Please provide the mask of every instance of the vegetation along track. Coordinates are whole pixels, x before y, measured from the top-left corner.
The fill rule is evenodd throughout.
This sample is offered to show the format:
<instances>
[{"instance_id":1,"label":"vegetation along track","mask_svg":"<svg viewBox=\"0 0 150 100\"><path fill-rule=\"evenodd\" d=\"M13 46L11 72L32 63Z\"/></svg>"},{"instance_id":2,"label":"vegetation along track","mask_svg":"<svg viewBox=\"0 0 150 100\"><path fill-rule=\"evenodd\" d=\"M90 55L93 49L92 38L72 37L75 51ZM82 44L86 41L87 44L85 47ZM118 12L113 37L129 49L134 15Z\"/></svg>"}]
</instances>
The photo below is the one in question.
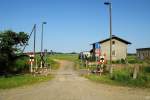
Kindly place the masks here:
<instances>
[{"instance_id":1,"label":"vegetation along track","mask_svg":"<svg viewBox=\"0 0 150 100\"><path fill-rule=\"evenodd\" d=\"M56 75L54 79L50 81L41 83L42 84L37 84L32 86L22 87L17 88L13 89L4 90L0 90L0 100L150 100L150 94L149 90L145 90L133 88L123 87L113 86L101 84L94 83L83 77L80 77L73 67L74 67L74 63L70 61L60 60L59 59L60 65L60 67L57 72L56 70L55 76Z\"/></svg>"}]
</instances>

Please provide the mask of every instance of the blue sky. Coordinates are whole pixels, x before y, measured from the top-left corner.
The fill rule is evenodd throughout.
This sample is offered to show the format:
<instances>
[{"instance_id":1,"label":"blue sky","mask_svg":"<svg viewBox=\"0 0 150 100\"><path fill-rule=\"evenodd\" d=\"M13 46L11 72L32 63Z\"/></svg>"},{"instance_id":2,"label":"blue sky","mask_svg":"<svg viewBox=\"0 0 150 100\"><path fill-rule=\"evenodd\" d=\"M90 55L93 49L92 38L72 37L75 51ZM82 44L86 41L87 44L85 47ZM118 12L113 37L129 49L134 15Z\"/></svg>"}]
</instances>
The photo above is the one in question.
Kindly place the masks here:
<instances>
[{"instance_id":1,"label":"blue sky","mask_svg":"<svg viewBox=\"0 0 150 100\"><path fill-rule=\"evenodd\" d=\"M90 44L109 37L109 26L108 7L103 3L107 0L0 0L0 32L5 30L10 29L17 32L22 31L30 33L32 28L34 24L37 24L37 40L36 51L40 51L41 26L42 21L46 21L48 23L44 27L44 49L52 50L62 52L70 52L74 51L77 52L90 50L91 48ZM112 0L112 16L113 34L125 39L133 43L128 48L128 52L132 53L136 52L136 48L150 47L150 5L150 0ZM30 44L26 49L26 51L32 50L33 46L33 40L30 40Z\"/></svg>"}]
</instances>

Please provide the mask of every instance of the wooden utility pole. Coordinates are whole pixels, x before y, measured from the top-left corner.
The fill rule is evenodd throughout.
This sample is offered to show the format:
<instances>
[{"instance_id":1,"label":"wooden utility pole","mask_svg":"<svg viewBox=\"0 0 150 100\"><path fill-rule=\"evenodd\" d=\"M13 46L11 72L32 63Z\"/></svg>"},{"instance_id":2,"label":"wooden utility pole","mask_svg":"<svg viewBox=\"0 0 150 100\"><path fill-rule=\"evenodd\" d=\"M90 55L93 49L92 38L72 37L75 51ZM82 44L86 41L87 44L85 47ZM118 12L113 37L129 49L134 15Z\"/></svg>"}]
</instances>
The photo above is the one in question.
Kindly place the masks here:
<instances>
[{"instance_id":1,"label":"wooden utility pole","mask_svg":"<svg viewBox=\"0 0 150 100\"><path fill-rule=\"evenodd\" d=\"M112 61L112 3L110 2L105 2L104 4L109 6L109 14L110 28L110 71L111 77L113 72Z\"/></svg>"}]
</instances>

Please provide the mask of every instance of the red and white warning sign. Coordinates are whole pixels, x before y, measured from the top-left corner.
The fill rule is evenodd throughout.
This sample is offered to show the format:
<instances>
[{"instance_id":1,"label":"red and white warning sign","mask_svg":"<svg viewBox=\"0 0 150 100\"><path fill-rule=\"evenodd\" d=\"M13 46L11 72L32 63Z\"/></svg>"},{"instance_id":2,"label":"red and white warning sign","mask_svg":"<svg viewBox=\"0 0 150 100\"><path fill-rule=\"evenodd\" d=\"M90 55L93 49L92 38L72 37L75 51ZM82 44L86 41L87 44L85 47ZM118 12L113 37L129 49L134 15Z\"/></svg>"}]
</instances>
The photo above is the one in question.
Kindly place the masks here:
<instances>
[{"instance_id":1,"label":"red and white warning sign","mask_svg":"<svg viewBox=\"0 0 150 100\"><path fill-rule=\"evenodd\" d=\"M34 54L30 54L29 57L30 57L29 62L31 64L30 71L32 74L33 70L33 66L34 58Z\"/></svg>"},{"instance_id":2,"label":"red and white warning sign","mask_svg":"<svg viewBox=\"0 0 150 100\"><path fill-rule=\"evenodd\" d=\"M99 57L98 64L106 64L107 62L106 58L106 54L102 55Z\"/></svg>"},{"instance_id":3,"label":"red and white warning sign","mask_svg":"<svg viewBox=\"0 0 150 100\"><path fill-rule=\"evenodd\" d=\"M105 63L105 57L104 56L100 56L100 63L103 63L101 64Z\"/></svg>"},{"instance_id":4,"label":"red and white warning sign","mask_svg":"<svg viewBox=\"0 0 150 100\"><path fill-rule=\"evenodd\" d=\"M34 56L35 55L31 54L28 56L30 57L29 61L32 62L34 62Z\"/></svg>"}]
</instances>

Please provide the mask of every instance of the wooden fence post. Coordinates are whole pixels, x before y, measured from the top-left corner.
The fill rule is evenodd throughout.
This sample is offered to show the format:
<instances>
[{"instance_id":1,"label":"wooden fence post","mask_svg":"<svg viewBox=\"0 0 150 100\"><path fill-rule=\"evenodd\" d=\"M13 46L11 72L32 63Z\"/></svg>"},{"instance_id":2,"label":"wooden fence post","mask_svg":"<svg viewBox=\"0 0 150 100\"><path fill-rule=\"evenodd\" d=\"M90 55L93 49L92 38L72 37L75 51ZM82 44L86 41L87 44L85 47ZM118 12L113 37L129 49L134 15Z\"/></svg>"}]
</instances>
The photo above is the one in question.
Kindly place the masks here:
<instances>
[{"instance_id":1,"label":"wooden fence post","mask_svg":"<svg viewBox=\"0 0 150 100\"><path fill-rule=\"evenodd\" d=\"M137 76L139 69L139 65L135 64L134 66L133 75L133 79L136 79L137 77Z\"/></svg>"}]
</instances>

